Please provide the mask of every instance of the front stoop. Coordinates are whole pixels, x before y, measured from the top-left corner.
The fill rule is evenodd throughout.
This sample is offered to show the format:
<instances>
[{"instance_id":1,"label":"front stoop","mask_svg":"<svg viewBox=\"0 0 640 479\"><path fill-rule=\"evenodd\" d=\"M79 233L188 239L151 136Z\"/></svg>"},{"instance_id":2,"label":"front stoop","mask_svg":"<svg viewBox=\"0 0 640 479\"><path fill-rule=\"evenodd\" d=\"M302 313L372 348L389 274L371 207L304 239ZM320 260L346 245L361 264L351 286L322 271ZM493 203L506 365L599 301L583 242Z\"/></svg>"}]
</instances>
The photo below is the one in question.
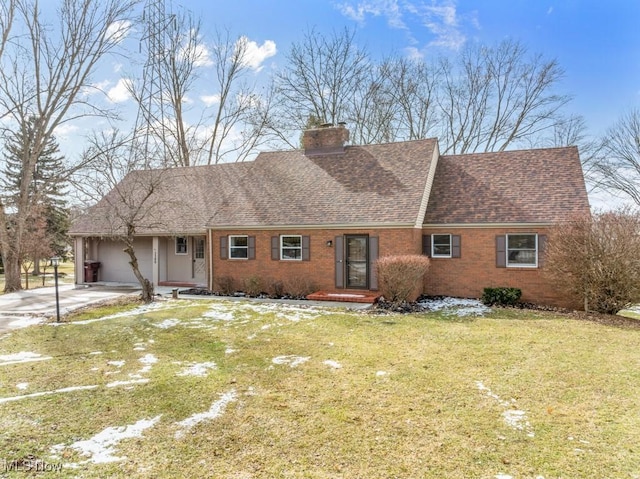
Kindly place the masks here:
<instances>
[{"instance_id":1,"label":"front stoop","mask_svg":"<svg viewBox=\"0 0 640 479\"><path fill-rule=\"evenodd\" d=\"M318 291L306 296L307 300L324 301L346 302L361 303L366 303L373 304L381 295L375 292L355 291L346 292L334 291Z\"/></svg>"}]
</instances>

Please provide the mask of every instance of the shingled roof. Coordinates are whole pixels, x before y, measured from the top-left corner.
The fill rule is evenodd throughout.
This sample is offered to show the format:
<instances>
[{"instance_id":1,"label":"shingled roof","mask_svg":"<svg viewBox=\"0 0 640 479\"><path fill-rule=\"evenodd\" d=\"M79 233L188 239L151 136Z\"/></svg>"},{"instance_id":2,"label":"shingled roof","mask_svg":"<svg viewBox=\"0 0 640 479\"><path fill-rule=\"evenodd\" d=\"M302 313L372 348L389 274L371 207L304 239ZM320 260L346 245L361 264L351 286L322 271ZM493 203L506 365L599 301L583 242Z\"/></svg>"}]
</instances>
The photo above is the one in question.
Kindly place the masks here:
<instances>
[{"instance_id":1,"label":"shingled roof","mask_svg":"<svg viewBox=\"0 0 640 479\"><path fill-rule=\"evenodd\" d=\"M424 221L424 225L458 224L463 225L497 223L542 223L547 224L565 220L573 215L589 213L589 204L577 147L556 148L445 156L440 157Z\"/></svg>"},{"instance_id":2,"label":"shingled roof","mask_svg":"<svg viewBox=\"0 0 640 479\"><path fill-rule=\"evenodd\" d=\"M204 233L207 228L314 227L341 226L412 226L421 222L425 194L428 190L428 173L439 155L435 138L389 144L345 147L343 152L326 154L307 154L302 150L262 153L252 162L133 172L124 179L119 188L126 189L127 185L144 184L146 178L161 176L161 182L148 203L154 207L153 221L144 221L135 229L138 235ZM117 194L113 191L75 222L71 230L72 235L110 236L122 232L122 226L113 221Z\"/></svg>"}]
</instances>

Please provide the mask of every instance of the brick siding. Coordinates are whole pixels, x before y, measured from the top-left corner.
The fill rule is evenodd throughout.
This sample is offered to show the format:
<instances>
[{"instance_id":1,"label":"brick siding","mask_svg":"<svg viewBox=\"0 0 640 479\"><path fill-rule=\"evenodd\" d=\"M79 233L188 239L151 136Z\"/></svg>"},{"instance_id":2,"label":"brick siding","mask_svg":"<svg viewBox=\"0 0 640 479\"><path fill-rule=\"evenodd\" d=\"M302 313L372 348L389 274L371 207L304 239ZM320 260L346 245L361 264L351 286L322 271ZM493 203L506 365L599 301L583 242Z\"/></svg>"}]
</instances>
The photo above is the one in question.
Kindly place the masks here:
<instances>
[{"instance_id":1,"label":"brick siding","mask_svg":"<svg viewBox=\"0 0 640 479\"><path fill-rule=\"evenodd\" d=\"M446 295L458 297L481 298L484 287L516 287L522 290L522 301L559 307L578 308L579 300L564 295L555 288L544 275L544 253L540 256L541 266L536 268L519 267L500 268L496 266L496 248L495 236L510 233L536 233L540 235L548 234L548 230L544 228L458 228L424 228L424 234L452 234L461 236L461 258L432 258L429 270L425 279L424 286L425 293L431 295Z\"/></svg>"}]
</instances>

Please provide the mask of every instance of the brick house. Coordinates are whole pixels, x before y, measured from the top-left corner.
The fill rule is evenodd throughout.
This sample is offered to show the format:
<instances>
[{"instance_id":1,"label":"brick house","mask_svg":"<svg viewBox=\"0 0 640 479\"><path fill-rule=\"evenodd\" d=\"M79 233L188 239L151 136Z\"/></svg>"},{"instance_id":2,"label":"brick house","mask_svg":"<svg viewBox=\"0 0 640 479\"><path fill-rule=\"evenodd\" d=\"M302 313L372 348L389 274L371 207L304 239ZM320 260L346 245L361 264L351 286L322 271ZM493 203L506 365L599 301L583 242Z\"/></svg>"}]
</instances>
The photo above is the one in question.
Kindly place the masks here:
<instances>
[{"instance_id":1,"label":"brick house","mask_svg":"<svg viewBox=\"0 0 640 479\"><path fill-rule=\"evenodd\" d=\"M342 125L308 130L303 135L304 150L262 153L252 162L132 172L116 188L137 188L154 175L162 175L148 205L149 217L136 225L136 250L142 272L157 285L197 285L216 290L221 279L234 278L238 283L249 278L260 278L264 284L287 280L311 282L317 290L351 293L378 290L374 264L377 257L400 254L424 254L433 258L424 283L424 294L479 298L485 286L510 286L522 288L524 301L566 306L573 304L572 298L562 297L544 276L544 243L550 226L578 214L589 214L589 205L577 148L573 147L460 155L440 156L436 138L375 145L345 146L350 132ZM75 282L135 282L121 244L115 239L122 228L113 212L118 206L118 195L113 191L73 224L76 258L101 262L96 276L89 277L82 261L77 261Z\"/></svg>"}]
</instances>

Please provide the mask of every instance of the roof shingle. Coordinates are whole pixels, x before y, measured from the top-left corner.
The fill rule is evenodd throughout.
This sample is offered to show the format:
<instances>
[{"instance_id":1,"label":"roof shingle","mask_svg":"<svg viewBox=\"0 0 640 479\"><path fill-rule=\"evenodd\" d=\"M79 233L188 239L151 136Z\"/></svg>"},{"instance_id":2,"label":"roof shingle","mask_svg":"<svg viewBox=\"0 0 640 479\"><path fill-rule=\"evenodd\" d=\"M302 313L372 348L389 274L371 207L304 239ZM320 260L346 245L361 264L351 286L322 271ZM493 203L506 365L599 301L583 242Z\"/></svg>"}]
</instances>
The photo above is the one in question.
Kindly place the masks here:
<instances>
[{"instance_id":1,"label":"roof shingle","mask_svg":"<svg viewBox=\"0 0 640 479\"><path fill-rule=\"evenodd\" d=\"M589 204L577 147L528 150L445 156L440 156L424 222L426 224L532 223L552 223L568 219L572 215L589 213Z\"/></svg>"}]
</instances>

